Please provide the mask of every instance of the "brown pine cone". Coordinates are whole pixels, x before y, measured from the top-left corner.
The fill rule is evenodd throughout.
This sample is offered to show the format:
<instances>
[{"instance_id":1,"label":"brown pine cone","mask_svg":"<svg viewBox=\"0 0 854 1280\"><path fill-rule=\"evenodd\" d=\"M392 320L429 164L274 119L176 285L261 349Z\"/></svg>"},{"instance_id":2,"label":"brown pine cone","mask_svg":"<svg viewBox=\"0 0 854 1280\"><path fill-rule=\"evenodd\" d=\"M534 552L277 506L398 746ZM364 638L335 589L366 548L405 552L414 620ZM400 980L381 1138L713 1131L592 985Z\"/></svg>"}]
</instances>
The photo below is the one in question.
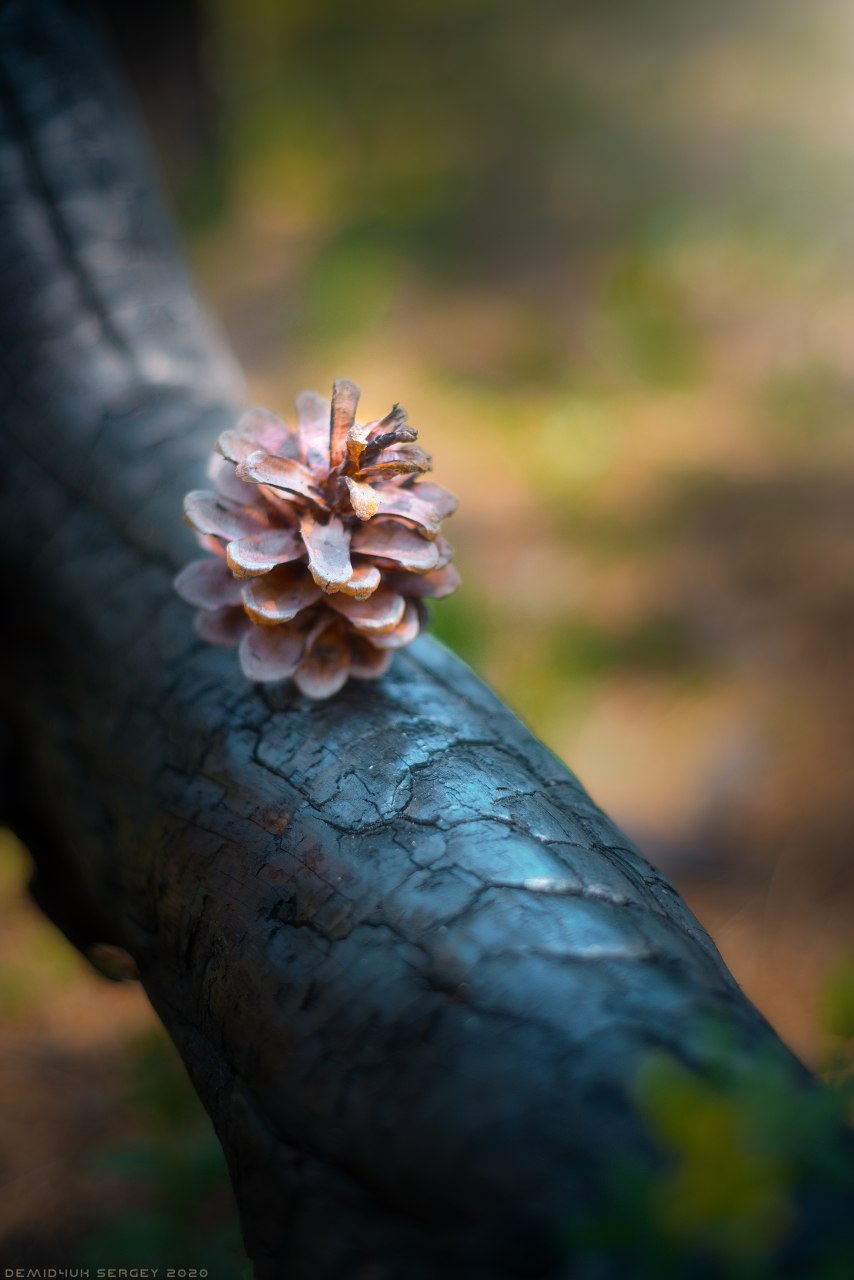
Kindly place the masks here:
<instances>
[{"instance_id":1,"label":"brown pine cone","mask_svg":"<svg viewBox=\"0 0 854 1280\"><path fill-rule=\"evenodd\" d=\"M418 432L407 425L405 411L396 404L385 418L362 425L354 420L360 390L343 378L334 383L332 404L312 391L298 396L296 430L265 409L250 409L233 429L221 434L209 472L218 492L193 491L184 499L185 518L212 557L192 562L175 578L176 591L199 610L194 624L200 637L216 645L238 646L242 672L253 681L278 681L292 677L302 692L313 699L330 697L351 677L373 680L385 673L395 650L413 641L426 620L423 598L447 596L459 585L459 575L450 564L451 548L440 532L441 522L457 508L454 495L422 477L431 467L430 457L414 444Z\"/></svg>"}]
</instances>

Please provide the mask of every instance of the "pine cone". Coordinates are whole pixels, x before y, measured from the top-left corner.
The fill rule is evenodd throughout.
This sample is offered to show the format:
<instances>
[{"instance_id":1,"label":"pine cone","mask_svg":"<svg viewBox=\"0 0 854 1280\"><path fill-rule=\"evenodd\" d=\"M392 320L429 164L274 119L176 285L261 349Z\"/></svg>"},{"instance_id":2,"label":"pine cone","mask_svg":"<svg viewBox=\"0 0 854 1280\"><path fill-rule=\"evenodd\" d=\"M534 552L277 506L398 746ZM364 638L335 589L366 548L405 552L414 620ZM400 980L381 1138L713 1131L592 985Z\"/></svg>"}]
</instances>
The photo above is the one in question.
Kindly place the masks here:
<instances>
[{"instance_id":1,"label":"pine cone","mask_svg":"<svg viewBox=\"0 0 854 1280\"><path fill-rule=\"evenodd\" d=\"M351 381L337 380L331 403L311 391L297 398L297 429L292 429L267 409L253 408L219 438L209 474L218 492L193 491L184 499L185 518L214 557L192 562L175 578L176 591L197 609L195 631L210 644L238 646L242 671L252 681L278 681L291 677L309 698L327 698L339 690L350 676L373 680L386 672L394 651L413 641L426 621L424 597L445 597L459 586L459 576L450 564L451 548L440 532L441 522L457 508L454 496L421 476L431 468L430 457L414 444L418 432L407 425L405 411L397 404L383 419L362 425L354 420L360 391Z\"/></svg>"}]
</instances>

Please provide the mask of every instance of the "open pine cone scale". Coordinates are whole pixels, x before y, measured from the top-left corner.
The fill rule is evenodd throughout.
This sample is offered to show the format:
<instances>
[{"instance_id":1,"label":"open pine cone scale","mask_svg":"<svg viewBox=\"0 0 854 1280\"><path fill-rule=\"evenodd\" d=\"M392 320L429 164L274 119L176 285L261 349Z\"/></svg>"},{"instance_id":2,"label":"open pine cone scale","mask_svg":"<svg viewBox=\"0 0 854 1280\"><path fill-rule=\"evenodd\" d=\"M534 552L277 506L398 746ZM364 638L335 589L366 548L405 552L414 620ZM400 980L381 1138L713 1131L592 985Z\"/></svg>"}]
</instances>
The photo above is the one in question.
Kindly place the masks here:
<instances>
[{"instance_id":1,"label":"open pine cone scale","mask_svg":"<svg viewBox=\"0 0 854 1280\"><path fill-rule=\"evenodd\" d=\"M448 595L460 584L441 525L457 506L450 492L423 478L432 459L414 443L418 433L407 424L405 411L397 404L384 418L363 425L355 420L360 391L346 378L335 382L331 404L313 391L298 396L295 429L266 409L249 409L234 428L222 433L208 473L217 492L194 491L184 500L185 517L210 557L190 563L175 580L178 593L197 608L196 631L208 643L238 647L243 673L254 682L291 679L311 698L325 698L339 690L349 677L374 680L386 671L395 650L414 640L426 621L423 599Z\"/></svg>"}]
</instances>

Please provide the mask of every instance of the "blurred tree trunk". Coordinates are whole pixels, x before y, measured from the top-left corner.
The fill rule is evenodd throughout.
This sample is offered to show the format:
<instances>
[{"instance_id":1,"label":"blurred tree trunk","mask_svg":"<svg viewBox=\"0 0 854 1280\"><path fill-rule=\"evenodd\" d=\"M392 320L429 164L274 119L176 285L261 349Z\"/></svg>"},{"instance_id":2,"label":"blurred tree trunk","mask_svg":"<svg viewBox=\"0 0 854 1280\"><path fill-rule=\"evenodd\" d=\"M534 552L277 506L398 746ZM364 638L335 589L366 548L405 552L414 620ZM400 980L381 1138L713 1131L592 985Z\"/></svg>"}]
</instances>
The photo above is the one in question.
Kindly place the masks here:
<instances>
[{"instance_id":1,"label":"blurred tree trunk","mask_svg":"<svg viewBox=\"0 0 854 1280\"><path fill-rule=\"evenodd\" d=\"M117 58L132 85L165 172L168 186L184 217L194 221L205 221L219 213L227 194L221 111L210 63L211 52L208 41L210 24L205 5L196 0L148 0L143 7L100 0L95 8Z\"/></svg>"}]
</instances>

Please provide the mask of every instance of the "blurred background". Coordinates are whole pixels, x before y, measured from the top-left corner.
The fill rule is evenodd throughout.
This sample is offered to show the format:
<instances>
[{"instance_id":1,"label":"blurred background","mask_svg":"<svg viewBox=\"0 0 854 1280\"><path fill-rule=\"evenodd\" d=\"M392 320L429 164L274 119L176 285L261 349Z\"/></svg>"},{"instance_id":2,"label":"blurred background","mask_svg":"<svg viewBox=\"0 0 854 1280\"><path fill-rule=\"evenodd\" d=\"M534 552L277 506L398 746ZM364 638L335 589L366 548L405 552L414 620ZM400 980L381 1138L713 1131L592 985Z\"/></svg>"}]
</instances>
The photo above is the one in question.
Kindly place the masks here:
<instances>
[{"instance_id":1,"label":"blurred background","mask_svg":"<svg viewBox=\"0 0 854 1280\"><path fill-rule=\"evenodd\" d=\"M346 374L360 383L367 418L402 400L436 460L436 477L462 499L450 530L465 587L435 609L435 631L491 682L687 897L742 986L797 1053L819 1068L854 1023L854 662L854 10L846 0L721 0L715 5L669 1L368 0L354 7L327 0L156 0L142 25L130 6L101 6L146 118L199 285L245 367L248 397L289 415L296 392ZM139 991L95 978L23 900L24 853L5 837L1 1004L7 1035L0 1066L0 1096L18 1100L0 1123L0 1235L23 1257L35 1237L60 1254L72 1237L94 1257L107 1229L141 1232L197 1257L202 1241L235 1276L239 1257L210 1232L228 1217L219 1152ZM207 1190L177 1213L162 1167L186 1159ZM44 1168L57 1202L46 1213Z\"/></svg>"}]
</instances>

